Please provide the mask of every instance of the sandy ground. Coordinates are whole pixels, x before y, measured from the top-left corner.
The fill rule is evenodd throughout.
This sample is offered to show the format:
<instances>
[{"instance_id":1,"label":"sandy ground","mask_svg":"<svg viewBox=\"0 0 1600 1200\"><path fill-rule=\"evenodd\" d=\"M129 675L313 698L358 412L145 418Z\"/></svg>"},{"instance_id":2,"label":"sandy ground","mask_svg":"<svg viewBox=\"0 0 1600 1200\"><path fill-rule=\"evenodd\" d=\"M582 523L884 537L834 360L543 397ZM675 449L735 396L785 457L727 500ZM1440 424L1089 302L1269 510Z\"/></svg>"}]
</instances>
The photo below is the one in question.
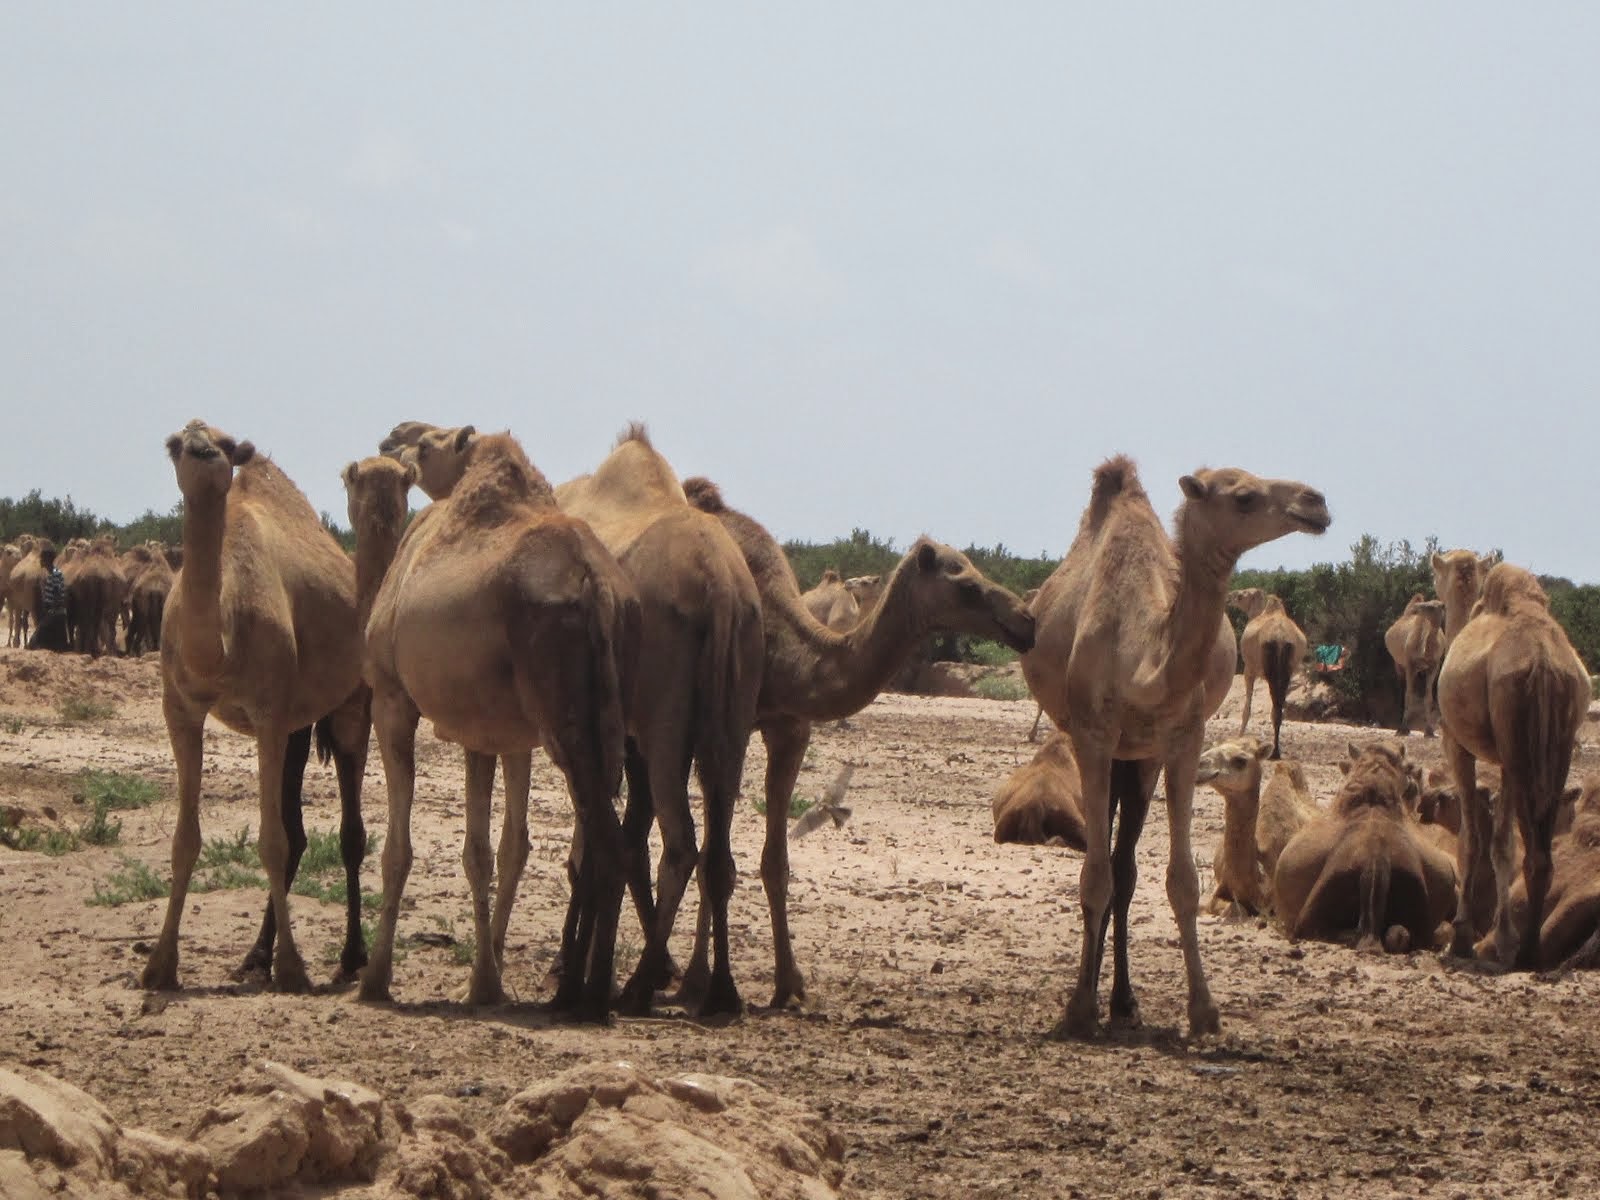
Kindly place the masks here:
<instances>
[{"instance_id":1,"label":"sandy ground","mask_svg":"<svg viewBox=\"0 0 1600 1200\"><path fill-rule=\"evenodd\" d=\"M661 1074L696 1069L749 1077L819 1109L847 1139L850 1194L918 1197L1212 1194L1231 1196L1565 1194L1591 1192L1600 1083L1599 978L1490 977L1424 953L1375 959L1335 945L1290 946L1274 929L1201 919L1201 945L1225 1032L1196 1044L1184 1038L1182 965L1162 883L1168 838L1159 802L1142 841L1132 956L1146 1027L1081 1045L1045 1041L1071 983L1079 946L1078 858L1064 850L993 845L987 804L998 781L1028 757L1032 704L885 696L843 728L819 727L798 790L817 795L845 761L856 761L849 825L816 833L793 846L792 923L809 994L803 1010L762 1012L771 984L770 934L757 871L763 823L755 808L764 762L753 744L733 840L742 873L732 913L735 972L753 1012L732 1024L704 1024L670 1014L596 1029L552 1024L540 1007L564 901L569 808L547 763L536 768L532 855L511 929L507 976L518 1002L481 1012L457 1004L468 974L448 946L414 945L396 965L394 1006L364 1006L348 991L281 997L237 985L230 975L257 931L264 890L193 895L183 928L180 995L150 999L134 985L165 901L96 908L84 903L128 854L164 873L175 802L154 659L95 662L0 651L0 803L76 826L84 812L70 797L82 767L136 771L161 783L161 802L123 815L122 844L52 858L0 848L0 1061L32 1064L93 1092L125 1123L182 1134L244 1063L265 1055L318 1075L355 1079L402 1099L444 1091L490 1110L533 1081L579 1062L625 1058ZM459 759L449 746L420 737L416 858L400 933L471 932L460 858ZM207 738L205 835L254 831L253 745L214 724ZM1345 726L1286 725L1285 752L1306 762L1319 798L1332 794L1345 743L1377 732ZM296 932L315 978L330 979L342 924L338 906L295 898ZM331 769L313 765L307 776L308 825L334 829L339 809ZM1194 831L1204 884L1221 823L1220 798L1201 788ZM63 722L58 702L78 693L113 701L114 717ZM367 782L369 827L384 834L382 775L374 752ZM1587 724L1576 771L1600 768L1599 730ZM619 959L629 969L642 941L626 910ZM1211 727L1218 736L1237 727L1238 690ZM1411 739L1412 754L1437 764L1437 742ZM674 954L687 960L689 922L682 918Z\"/></svg>"}]
</instances>

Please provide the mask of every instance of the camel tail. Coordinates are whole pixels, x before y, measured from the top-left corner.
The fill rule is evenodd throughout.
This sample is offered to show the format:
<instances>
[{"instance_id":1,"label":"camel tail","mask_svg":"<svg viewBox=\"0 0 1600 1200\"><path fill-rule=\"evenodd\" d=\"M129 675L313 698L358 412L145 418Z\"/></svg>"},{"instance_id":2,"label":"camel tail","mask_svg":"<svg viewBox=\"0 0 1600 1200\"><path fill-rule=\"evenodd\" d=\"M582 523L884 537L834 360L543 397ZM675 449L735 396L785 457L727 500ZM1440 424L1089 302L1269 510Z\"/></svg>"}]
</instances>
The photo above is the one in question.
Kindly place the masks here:
<instances>
[{"instance_id":1,"label":"camel tail","mask_svg":"<svg viewBox=\"0 0 1600 1200\"><path fill-rule=\"evenodd\" d=\"M1504 781L1519 778L1528 780L1528 793L1520 798L1534 839L1548 857L1573 752L1573 739L1569 713L1565 704L1566 682L1548 655L1540 655L1531 667L1513 709L1509 755L1502 774ZM1543 913L1535 910L1529 914L1536 923L1542 920Z\"/></svg>"},{"instance_id":2,"label":"camel tail","mask_svg":"<svg viewBox=\"0 0 1600 1200\"><path fill-rule=\"evenodd\" d=\"M626 715L632 684L632 665L637 662L641 622L637 603L631 603L591 576L592 602L588 604L592 699L591 712L593 743L599 750L600 783L608 797L616 797L621 788L627 732ZM618 645L615 635L616 623L611 618L618 608L622 609L622 645Z\"/></svg>"},{"instance_id":3,"label":"camel tail","mask_svg":"<svg viewBox=\"0 0 1600 1200\"><path fill-rule=\"evenodd\" d=\"M1289 686L1292 668L1292 648L1287 642L1269 641L1263 644L1263 671L1276 718L1281 715Z\"/></svg>"},{"instance_id":4,"label":"camel tail","mask_svg":"<svg viewBox=\"0 0 1600 1200\"><path fill-rule=\"evenodd\" d=\"M1358 925L1358 948L1366 949L1381 944L1386 931L1385 918L1388 907L1392 867L1387 854L1380 854L1363 865L1360 878L1360 913Z\"/></svg>"},{"instance_id":5,"label":"camel tail","mask_svg":"<svg viewBox=\"0 0 1600 1200\"><path fill-rule=\"evenodd\" d=\"M331 761L335 747L332 725L332 714L328 714L314 723L314 748L319 763L326 765Z\"/></svg>"},{"instance_id":6,"label":"camel tail","mask_svg":"<svg viewBox=\"0 0 1600 1200\"><path fill-rule=\"evenodd\" d=\"M756 690L743 677L743 662L760 658L762 633L759 610L746 615L736 595L730 602L714 605L712 621L701 647L696 687L702 705L707 707L694 722L695 755L703 792L708 803L717 792L731 790L724 800L731 806L736 795L746 747L756 719L753 702ZM740 649L751 651L749 655L740 655Z\"/></svg>"},{"instance_id":7,"label":"camel tail","mask_svg":"<svg viewBox=\"0 0 1600 1200\"><path fill-rule=\"evenodd\" d=\"M718 486L707 477L697 476L682 481L682 486L690 505L704 512L711 513L726 511L726 506Z\"/></svg>"}]
</instances>

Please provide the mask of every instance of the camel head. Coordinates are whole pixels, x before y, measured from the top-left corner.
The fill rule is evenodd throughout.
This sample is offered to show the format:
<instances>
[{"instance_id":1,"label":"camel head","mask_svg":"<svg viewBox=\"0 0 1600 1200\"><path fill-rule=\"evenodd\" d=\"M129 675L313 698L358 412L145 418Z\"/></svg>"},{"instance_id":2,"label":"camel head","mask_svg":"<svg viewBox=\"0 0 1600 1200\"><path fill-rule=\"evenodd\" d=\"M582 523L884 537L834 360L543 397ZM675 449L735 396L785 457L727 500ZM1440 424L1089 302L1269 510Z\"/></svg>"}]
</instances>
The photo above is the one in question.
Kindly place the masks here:
<instances>
[{"instance_id":1,"label":"camel head","mask_svg":"<svg viewBox=\"0 0 1600 1200\"><path fill-rule=\"evenodd\" d=\"M841 578L837 570L831 566L824 569L819 582L818 586L827 585L837 585L842 583Z\"/></svg>"},{"instance_id":2,"label":"camel head","mask_svg":"<svg viewBox=\"0 0 1600 1200\"><path fill-rule=\"evenodd\" d=\"M1501 562L1492 567L1484 578L1480 600L1483 610L1506 616L1518 608L1548 611L1549 603L1547 594L1535 576L1522 568Z\"/></svg>"},{"instance_id":3,"label":"camel head","mask_svg":"<svg viewBox=\"0 0 1600 1200\"><path fill-rule=\"evenodd\" d=\"M1247 550L1297 530L1321 535L1332 522L1322 493L1296 481L1263 479L1237 468L1201 469L1178 480L1186 500L1179 514L1180 544L1191 549L1203 547L1226 558L1231 563Z\"/></svg>"},{"instance_id":4,"label":"camel head","mask_svg":"<svg viewBox=\"0 0 1600 1200\"><path fill-rule=\"evenodd\" d=\"M185 498L205 496L208 492L220 497L231 488L233 469L250 461L255 452L252 442L241 442L195 418L183 430L170 436L166 442L167 451L174 464L180 490Z\"/></svg>"},{"instance_id":5,"label":"camel head","mask_svg":"<svg viewBox=\"0 0 1600 1200\"><path fill-rule=\"evenodd\" d=\"M379 531L397 537L403 526L408 512L407 495L419 476L415 463L397 461L391 457L375 456L347 465L341 475L347 491L348 516L352 527L362 537L369 531Z\"/></svg>"},{"instance_id":6,"label":"camel head","mask_svg":"<svg viewBox=\"0 0 1600 1200\"><path fill-rule=\"evenodd\" d=\"M1225 741L1209 748L1200 757L1196 783L1210 783L1218 791L1225 794L1245 792L1259 787L1263 762L1271 751L1271 745L1251 734Z\"/></svg>"},{"instance_id":7,"label":"camel head","mask_svg":"<svg viewBox=\"0 0 1600 1200\"><path fill-rule=\"evenodd\" d=\"M1469 550L1460 549L1444 552L1434 552L1430 559L1436 594L1448 611L1455 611L1465 616L1481 595L1485 580L1490 570L1499 560L1498 553L1480 556ZM1457 630L1449 630L1452 637Z\"/></svg>"},{"instance_id":8,"label":"camel head","mask_svg":"<svg viewBox=\"0 0 1600 1200\"><path fill-rule=\"evenodd\" d=\"M1363 807L1388 809L1398 815L1415 812L1423 788L1420 767L1407 761L1404 744L1396 739L1386 739L1362 746L1352 742L1348 744L1348 757L1339 764L1345 779L1331 806L1336 815L1347 815Z\"/></svg>"},{"instance_id":9,"label":"camel head","mask_svg":"<svg viewBox=\"0 0 1600 1200\"><path fill-rule=\"evenodd\" d=\"M1035 620L1017 596L984 576L961 551L923 536L913 545L888 585L891 592L909 582L916 620L926 629L938 628L998 640L1023 653L1033 647Z\"/></svg>"},{"instance_id":10,"label":"camel head","mask_svg":"<svg viewBox=\"0 0 1600 1200\"><path fill-rule=\"evenodd\" d=\"M1227 606L1237 609L1243 613L1247 620L1253 619L1264 611L1266 604L1266 594L1261 588L1245 588L1229 591L1226 600Z\"/></svg>"},{"instance_id":11,"label":"camel head","mask_svg":"<svg viewBox=\"0 0 1600 1200\"><path fill-rule=\"evenodd\" d=\"M475 426L470 425L454 428L445 428L418 421L408 421L395 426L379 446L380 455L414 464L417 471L417 484L431 500L440 500L450 495L466 468L466 453L476 436Z\"/></svg>"},{"instance_id":12,"label":"camel head","mask_svg":"<svg viewBox=\"0 0 1600 1200\"><path fill-rule=\"evenodd\" d=\"M844 580L844 586L857 601L860 608L865 611L873 607L881 594L883 587L882 575L874 574L852 577Z\"/></svg>"}]
</instances>

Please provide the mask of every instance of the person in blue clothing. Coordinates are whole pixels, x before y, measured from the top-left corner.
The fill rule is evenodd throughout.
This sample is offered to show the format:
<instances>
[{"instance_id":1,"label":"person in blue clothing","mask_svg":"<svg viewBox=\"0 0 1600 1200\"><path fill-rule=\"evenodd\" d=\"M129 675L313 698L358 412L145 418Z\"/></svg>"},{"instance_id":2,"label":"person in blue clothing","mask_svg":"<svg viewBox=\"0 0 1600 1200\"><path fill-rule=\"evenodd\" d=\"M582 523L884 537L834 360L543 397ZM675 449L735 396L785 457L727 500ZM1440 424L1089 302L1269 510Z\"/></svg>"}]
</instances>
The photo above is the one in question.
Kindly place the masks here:
<instances>
[{"instance_id":1,"label":"person in blue clothing","mask_svg":"<svg viewBox=\"0 0 1600 1200\"><path fill-rule=\"evenodd\" d=\"M54 548L48 547L41 552L40 560L45 572L41 585L41 601L38 627L28 644L28 649L45 649L63 651L69 649L67 611L67 589L63 574L55 564L56 554Z\"/></svg>"}]
</instances>

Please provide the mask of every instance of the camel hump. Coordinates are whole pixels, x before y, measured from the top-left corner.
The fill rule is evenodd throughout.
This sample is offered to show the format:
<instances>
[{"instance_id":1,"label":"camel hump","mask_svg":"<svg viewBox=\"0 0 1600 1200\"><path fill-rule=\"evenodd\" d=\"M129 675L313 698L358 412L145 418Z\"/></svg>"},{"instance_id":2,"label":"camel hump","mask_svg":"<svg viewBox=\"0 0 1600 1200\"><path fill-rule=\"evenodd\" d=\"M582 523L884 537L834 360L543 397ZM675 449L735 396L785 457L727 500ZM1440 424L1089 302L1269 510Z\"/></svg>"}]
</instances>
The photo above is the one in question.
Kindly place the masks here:
<instances>
[{"instance_id":1,"label":"camel hump","mask_svg":"<svg viewBox=\"0 0 1600 1200\"><path fill-rule=\"evenodd\" d=\"M832 567L828 567L823 570L820 584L838 584L841 578L837 570Z\"/></svg>"},{"instance_id":2,"label":"camel hump","mask_svg":"<svg viewBox=\"0 0 1600 1200\"><path fill-rule=\"evenodd\" d=\"M616 443L618 447L630 442L636 442L653 449L652 443L646 425L641 421L630 421L618 437Z\"/></svg>"},{"instance_id":3,"label":"camel hump","mask_svg":"<svg viewBox=\"0 0 1600 1200\"><path fill-rule=\"evenodd\" d=\"M690 505L704 512L713 513L726 511L727 507L717 485L706 477L697 476L683 481L682 486L686 497Z\"/></svg>"},{"instance_id":4,"label":"camel hump","mask_svg":"<svg viewBox=\"0 0 1600 1200\"><path fill-rule=\"evenodd\" d=\"M1091 497L1093 502L1102 502L1123 494L1143 496L1145 494L1138 478L1136 465L1128 455L1116 455L1102 463L1095 469Z\"/></svg>"}]
</instances>

